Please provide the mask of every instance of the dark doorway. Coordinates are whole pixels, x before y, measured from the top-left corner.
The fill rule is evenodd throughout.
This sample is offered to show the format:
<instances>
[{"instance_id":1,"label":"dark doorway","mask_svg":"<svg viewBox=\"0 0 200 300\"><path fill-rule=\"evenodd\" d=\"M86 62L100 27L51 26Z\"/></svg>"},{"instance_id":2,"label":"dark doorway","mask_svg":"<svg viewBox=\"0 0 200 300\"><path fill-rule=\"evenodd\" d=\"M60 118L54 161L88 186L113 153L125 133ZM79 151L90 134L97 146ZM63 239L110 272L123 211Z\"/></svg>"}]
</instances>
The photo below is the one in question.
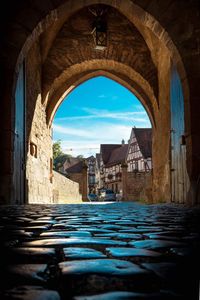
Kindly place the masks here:
<instances>
[{"instance_id":1,"label":"dark doorway","mask_svg":"<svg viewBox=\"0 0 200 300\"><path fill-rule=\"evenodd\" d=\"M14 195L13 200L15 204L21 204L25 203L25 66L23 63L20 68L17 83L15 95L15 129L14 152L14 174L13 178L14 190Z\"/></svg>"}]
</instances>

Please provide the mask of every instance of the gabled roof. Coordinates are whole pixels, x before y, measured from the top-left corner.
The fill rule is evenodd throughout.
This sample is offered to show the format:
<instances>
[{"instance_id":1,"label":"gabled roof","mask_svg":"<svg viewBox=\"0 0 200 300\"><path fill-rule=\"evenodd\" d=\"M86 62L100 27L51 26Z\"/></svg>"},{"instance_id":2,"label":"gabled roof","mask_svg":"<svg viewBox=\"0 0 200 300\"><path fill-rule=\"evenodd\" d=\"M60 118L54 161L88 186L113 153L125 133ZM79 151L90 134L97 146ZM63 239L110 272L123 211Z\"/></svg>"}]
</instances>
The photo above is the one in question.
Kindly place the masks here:
<instances>
[{"instance_id":1,"label":"gabled roof","mask_svg":"<svg viewBox=\"0 0 200 300\"><path fill-rule=\"evenodd\" d=\"M125 161L128 149L128 144L123 144L125 145L121 145L117 148L113 150L107 163L106 166L117 165L115 164L123 163Z\"/></svg>"},{"instance_id":2,"label":"gabled roof","mask_svg":"<svg viewBox=\"0 0 200 300\"><path fill-rule=\"evenodd\" d=\"M79 162L64 170L69 174L72 173L81 173L83 168L83 163L84 163L83 161L79 161Z\"/></svg>"},{"instance_id":3,"label":"gabled roof","mask_svg":"<svg viewBox=\"0 0 200 300\"><path fill-rule=\"evenodd\" d=\"M102 159L104 164L106 164L108 161L110 157L113 150L121 146L121 144L101 144L100 149Z\"/></svg>"},{"instance_id":4,"label":"gabled roof","mask_svg":"<svg viewBox=\"0 0 200 300\"><path fill-rule=\"evenodd\" d=\"M150 128L133 128L134 133L139 146L141 152L144 158L152 157L152 129Z\"/></svg>"},{"instance_id":5,"label":"gabled roof","mask_svg":"<svg viewBox=\"0 0 200 300\"><path fill-rule=\"evenodd\" d=\"M79 158L72 157L68 157L64 163L63 166L64 170L65 170L74 165L78 163L80 160Z\"/></svg>"},{"instance_id":6,"label":"gabled roof","mask_svg":"<svg viewBox=\"0 0 200 300\"><path fill-rule=\"evenodd\" d=\"M87 158L86 157L86 161L89 161L87 162L91 161L95 161L95 157L92 155L90 156Z\"/></svg>"}]
</instances>

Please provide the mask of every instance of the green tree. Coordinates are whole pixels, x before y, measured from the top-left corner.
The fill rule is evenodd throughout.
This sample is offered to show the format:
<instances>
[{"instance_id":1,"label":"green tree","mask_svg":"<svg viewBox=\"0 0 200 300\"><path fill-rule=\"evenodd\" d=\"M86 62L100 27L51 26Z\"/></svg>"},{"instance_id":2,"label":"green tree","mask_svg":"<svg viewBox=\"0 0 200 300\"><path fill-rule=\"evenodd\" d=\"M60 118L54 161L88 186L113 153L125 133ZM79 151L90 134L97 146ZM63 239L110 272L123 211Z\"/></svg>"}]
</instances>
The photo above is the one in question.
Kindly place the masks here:
<instances>
[{"instance_id":1,"label":"green tree","mask_svg":"<svg viewBox=\"0 0 200 300\"><path fill-rule=\"evenodd\" d=\"M62 151L61 146L61 140L59 140L53 143L53 160L55 161L56 158L64 154Z\"/></svg>"}]
</instances>

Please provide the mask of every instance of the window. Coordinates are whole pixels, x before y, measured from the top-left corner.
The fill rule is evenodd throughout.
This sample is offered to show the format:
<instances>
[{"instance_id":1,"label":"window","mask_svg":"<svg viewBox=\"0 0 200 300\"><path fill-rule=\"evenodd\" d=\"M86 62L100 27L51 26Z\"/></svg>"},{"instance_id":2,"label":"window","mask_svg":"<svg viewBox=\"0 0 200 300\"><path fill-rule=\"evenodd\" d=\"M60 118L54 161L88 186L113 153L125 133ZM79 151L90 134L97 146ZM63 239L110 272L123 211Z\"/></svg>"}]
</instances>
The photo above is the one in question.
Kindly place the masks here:
<instances>
[{"instance_id":1,"label":"window","mask_svg":"<svg viewBox=\"0 0 200 300\"><path fill-rule=\"evenodd\" d=\"M37 157L37 145L35 143L31 142L30 143L30 152L31 156L35 157L36 159Z\"/></svg>"}]
</instances>

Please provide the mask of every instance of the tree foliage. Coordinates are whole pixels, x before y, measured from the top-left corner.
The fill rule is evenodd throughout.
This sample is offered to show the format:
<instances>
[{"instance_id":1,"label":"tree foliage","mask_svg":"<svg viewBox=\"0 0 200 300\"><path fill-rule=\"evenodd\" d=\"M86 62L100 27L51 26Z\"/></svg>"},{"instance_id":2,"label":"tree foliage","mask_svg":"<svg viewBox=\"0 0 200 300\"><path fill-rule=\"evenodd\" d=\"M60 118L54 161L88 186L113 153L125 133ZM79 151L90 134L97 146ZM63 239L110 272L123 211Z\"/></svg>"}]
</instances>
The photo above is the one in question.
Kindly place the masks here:
<instances>
[{"instance_id":1,"label":"tree foliage","mask_svg":"<svg viewBox=\"0 0 200 300\"><path fill-rule=\"evenodd\" d=\"M61 140L59 140L53 143L53 165L55 170L58 171L62 167L66 160L70 160L68 159L72 157L73 156L69 154L65 154L62 152L61 145ZM78 158L80 161L84 159L83 155L79 155L75 158Z\"/></svg>"},{"instance_id":2,"label":"tree foliage","mask_svg":"<svg viewBox=\"0 0 200 300\"><path fill-rule=\"evenodd\" d=\"M64 154L62 151L61 146L61 140L59 140L53 143L53 160L55 161L56 158Z\"/></svg>"}]
</instances>

